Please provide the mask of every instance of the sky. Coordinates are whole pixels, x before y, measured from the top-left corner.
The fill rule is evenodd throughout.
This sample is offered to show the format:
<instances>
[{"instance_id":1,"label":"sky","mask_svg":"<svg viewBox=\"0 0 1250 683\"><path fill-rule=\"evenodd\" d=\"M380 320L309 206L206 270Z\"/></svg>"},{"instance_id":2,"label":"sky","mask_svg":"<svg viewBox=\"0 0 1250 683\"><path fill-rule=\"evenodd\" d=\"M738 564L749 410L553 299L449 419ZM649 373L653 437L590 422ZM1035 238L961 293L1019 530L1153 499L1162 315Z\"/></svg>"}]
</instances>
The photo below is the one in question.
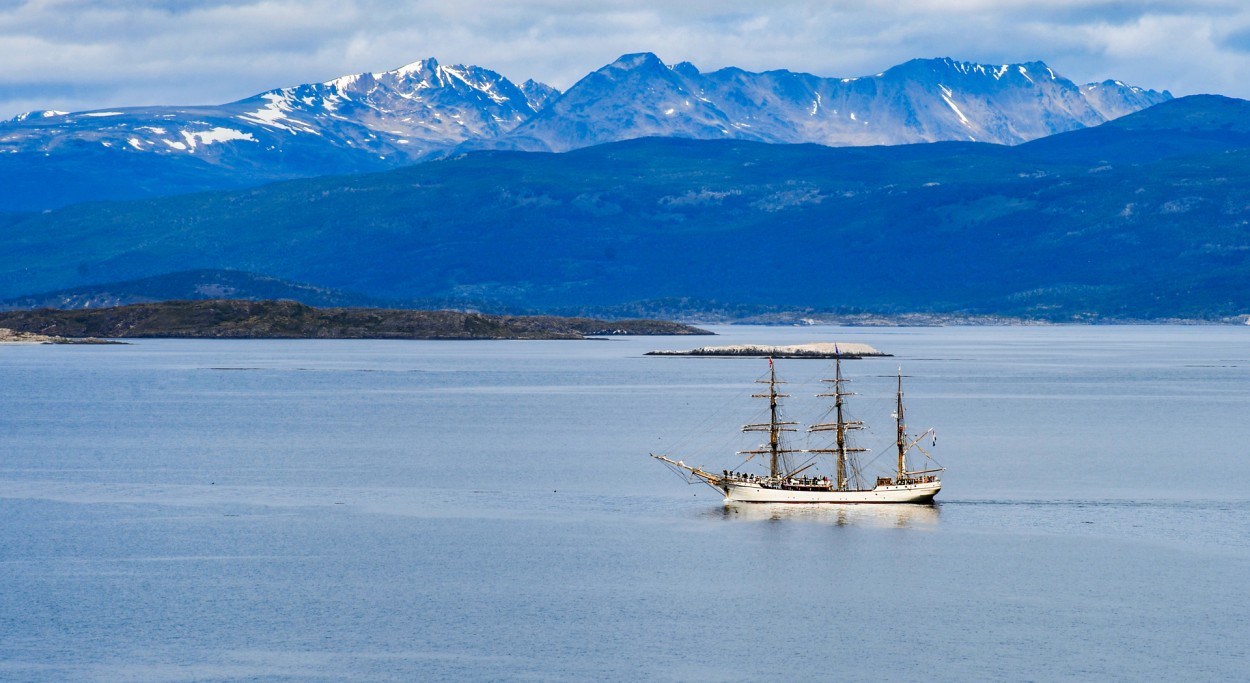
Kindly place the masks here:
<instances>
[{"instance_id":1,"label":"sky","mask_svg":"<svg viewBox=\"0 0 1250 683\"><path fill-rule=\"evenodd\" d=\"M26 111L51 109L73 111L147 105L200 105L230 102L275 88L326 81L345 74L386 71L430 56L445 64L471 64L491 69L519 83L530 77L564 90L588 73L626 53L653 52L669 65L688 60L705 72L731 65L753 71L786 69L830 77L868 76L913 58L944 57L991 64L1043 61L1058 73L1080 83L1112 79L1177 95L1215 93L1250 99L1250 3L1242 0L902 0L891 2L792 0L637 0L606 2L575 0L0 0L0 121Z\"/></svg>"}]
</instances>

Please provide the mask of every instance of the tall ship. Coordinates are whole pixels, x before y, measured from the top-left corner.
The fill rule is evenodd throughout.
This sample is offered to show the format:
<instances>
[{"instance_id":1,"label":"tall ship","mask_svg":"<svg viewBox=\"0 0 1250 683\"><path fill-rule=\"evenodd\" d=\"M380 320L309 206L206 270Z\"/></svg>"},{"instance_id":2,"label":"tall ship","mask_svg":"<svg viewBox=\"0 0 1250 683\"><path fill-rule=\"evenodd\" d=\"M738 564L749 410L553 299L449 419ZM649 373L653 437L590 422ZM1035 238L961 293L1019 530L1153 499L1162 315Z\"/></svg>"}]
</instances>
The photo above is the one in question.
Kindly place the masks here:
<instances>
[{"instance_id":1,"label":"tall ship","mask_svg":"<svg viewBox=\"0 0 1250 683\"><path fill-rule=\"evenodd\" d=\"M839 356L835 358L834 378L821 380L831 385L831 391L817 396L834 399L833 422L811 424L806 430L811 433L832 433L834 442L829 448L801 449L786 447L782 437L785 432L796 432L799 423L782 419L780 415L780 400L789 396L780 392L775 365L770 357L768 378L756 382L768 385L767 393L752 394L753 398L768 399L770 421L742 426L743 432L766 432L769 441L755 449L738 452L752 460L759 456L767 457L767 472L754 473L724 470L714 473L659 454L649 454L695 482L700 481L724 493L726 503L877 504L930 504L941 488L940 474L944 471L919 444L934 433L931 428L914 438L908 436L905 420L901 368L898 374L895 409L897 464L890 476L878 476L871 487L867 486L857 456L868 449L853 447L848 440L848 433L865 427L862 421L846 420L844 413L845 399L853 394L845 391ZM908 455L916 450L935 466L916 470L909 468ZM817 465L827 456L832 456L832 476L816 473Z\"/></svg>"}]
</instances>

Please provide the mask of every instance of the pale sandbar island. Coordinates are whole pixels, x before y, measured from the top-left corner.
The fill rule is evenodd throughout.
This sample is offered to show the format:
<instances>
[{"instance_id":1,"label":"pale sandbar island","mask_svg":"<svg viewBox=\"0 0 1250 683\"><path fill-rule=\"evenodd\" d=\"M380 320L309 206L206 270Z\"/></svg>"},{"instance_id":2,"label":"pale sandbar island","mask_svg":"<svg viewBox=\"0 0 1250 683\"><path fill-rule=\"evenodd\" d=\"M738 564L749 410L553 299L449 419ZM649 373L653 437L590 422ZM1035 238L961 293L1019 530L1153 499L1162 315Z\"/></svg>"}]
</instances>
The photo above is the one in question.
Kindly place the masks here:
<instances>
[{"instance_id":1,"label":"pale sandbar island","mask_svg":"<svg viewBox=\"0 0 1250 683\"><path fill-rule=\"evenodd\" d=\"M17 331L7 328L0 327L0 344L124 344L124 342L94 338L70 338L59 336Z\"/></svg>"},{"instance_id":2,"label":"pale sandbar island","mask_svg":"<svg viewBox=\"0 0 1250 683\"><path fill-rule=\"evenodd\" d=\"M823 342L793 345L750 345L706 346L688 350L657 350L649 352L645 355L664 356L750 357L828 359L838 358L853 359L868 357L887 357L893 355L876 350L870 345L859 343Z\"/></svg>"}]
</instances>

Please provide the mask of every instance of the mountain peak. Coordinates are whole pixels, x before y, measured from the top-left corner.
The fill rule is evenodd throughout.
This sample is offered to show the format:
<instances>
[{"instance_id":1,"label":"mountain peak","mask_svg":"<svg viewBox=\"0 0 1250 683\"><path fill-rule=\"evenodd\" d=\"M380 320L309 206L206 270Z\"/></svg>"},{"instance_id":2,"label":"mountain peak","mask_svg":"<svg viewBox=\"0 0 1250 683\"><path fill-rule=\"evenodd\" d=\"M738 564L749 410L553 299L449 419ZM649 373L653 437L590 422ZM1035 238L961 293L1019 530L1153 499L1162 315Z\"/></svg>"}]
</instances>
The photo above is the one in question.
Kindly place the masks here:
<instances>
[{"instance_id":1,"label":"mountain peak","mask_svg":"<svg viewBox=\"0 0 1250 683\"><path fill-rule=\"evenodd\" d=\"M525 95L531 107L535 112L540 111L553 101L558 98L561 94L559 90L551 86L533 79L528 79L520 85L520 89Z\"/></svg>"},{"instance_id":2,"label":"mountain peak","mask_svg":"<svg viewBox=\"0 0 1250 683\"><path fill-rule=\"evenodd\" d=\"M392 70L386 73L392 74L398 77L402 77L418 73L434 72L438 70L440 66L438 61L433 57L429 57L405 65Z\"/></svg>"},{"instance_id":3,"label":"mountain peak","mask_svg":"<svg viewBox=\"0 0 1250 683\"><path fill-rule=\"evenodd\" d=\"M604 67L604 69L629 70L633 70L645 68L656 68L654 67L666 68L663 62L654 53L648 52L641 52L622 55L618 59Z\"/></svg>"},{"instance_id":4,"label":"mountain peak","mask_svg":"<svg viewBox=\"0 0 1250 683\"><path fill-rule=\"evenodd\" d=\"M684 61L672 66L671 70L683 76L690 78L700 77L701 73L695 65L688 61Z\"/></svg>"}]
</instances>

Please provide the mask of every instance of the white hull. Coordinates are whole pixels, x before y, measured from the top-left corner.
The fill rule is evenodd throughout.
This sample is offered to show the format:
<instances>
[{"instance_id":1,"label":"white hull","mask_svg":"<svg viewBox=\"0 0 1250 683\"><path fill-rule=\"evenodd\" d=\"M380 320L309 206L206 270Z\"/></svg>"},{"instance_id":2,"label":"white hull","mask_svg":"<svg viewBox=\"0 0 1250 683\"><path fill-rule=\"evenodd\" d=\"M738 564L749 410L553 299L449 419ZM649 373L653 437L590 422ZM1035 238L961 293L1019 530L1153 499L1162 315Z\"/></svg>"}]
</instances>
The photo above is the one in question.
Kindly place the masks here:
<instances>
[{"instance_id":1,"label":"white hull","mask_svg":"<svg viewBox=\"0 0 1250 683\"><path fill-rule=\"evenodd\" d=\"M818 490L802 490L767 488L755 482L728 482L723 485L726 503L866 504L930 503L942 487L940 480L913 484L891 485L882 485L870 490L838 491Z\"/></svg>"},{"instance_id":2,"label":"white hull","mask_svg":"<svg viewBox=\"0 0 1250 683\"><path fill-rule=\"evenodd\" d=\"M913 528L917 529L934 528L940 521L939 505L930 504L812 504L758 503L725 503L723 509L727 518L743 520L764 521L799 520L828 522L841 526L855 526L869 528Z\"/></svg>"}]
</instances>

